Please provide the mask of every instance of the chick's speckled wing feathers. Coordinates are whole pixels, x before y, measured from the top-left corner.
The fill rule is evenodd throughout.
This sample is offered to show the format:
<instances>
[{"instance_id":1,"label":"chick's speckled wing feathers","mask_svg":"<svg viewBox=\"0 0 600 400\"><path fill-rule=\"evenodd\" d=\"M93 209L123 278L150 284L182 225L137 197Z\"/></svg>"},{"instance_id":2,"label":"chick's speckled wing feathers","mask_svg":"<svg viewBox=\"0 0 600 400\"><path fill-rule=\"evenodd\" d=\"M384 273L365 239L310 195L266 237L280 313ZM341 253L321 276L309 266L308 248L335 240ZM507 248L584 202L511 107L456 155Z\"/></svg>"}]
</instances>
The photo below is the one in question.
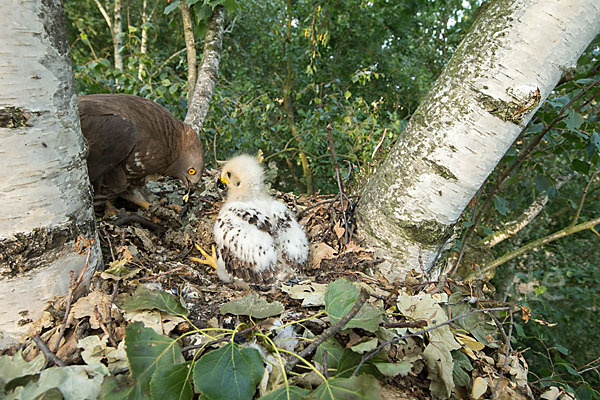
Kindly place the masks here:
<instances>
[{"instance_id":1,"label":"chick's speckled wing feathers","mask_svg":"<svg viewBox=\"0 0 600 400\"><path fill-rule=\"evenodd\" d=\"M257 200L235 202L229 202L224 205L215 224L214 235L221 264L221 268L225 268L228 274L238 277L248 282L265 283L270 282L283 276L289 276L293 271L304 264L308 247L304 233L285 205L277 200L268 198ZM228 277L220 276L223 280L228 281Z\"/></svg>"}]
</instances>

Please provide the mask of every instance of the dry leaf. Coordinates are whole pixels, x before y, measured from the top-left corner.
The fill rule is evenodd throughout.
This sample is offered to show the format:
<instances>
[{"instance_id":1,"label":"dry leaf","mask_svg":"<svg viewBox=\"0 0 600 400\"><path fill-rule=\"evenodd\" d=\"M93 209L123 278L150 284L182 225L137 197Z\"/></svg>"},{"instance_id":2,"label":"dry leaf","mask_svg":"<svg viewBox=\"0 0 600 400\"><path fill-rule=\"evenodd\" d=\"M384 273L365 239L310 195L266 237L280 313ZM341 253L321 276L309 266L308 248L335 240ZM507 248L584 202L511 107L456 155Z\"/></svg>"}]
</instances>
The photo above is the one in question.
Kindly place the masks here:
<instances>
[{"instance_id":1,"label":"dry leaf","mask_svg":"<svg viewBox=\"0 0 600 400\"><path fill-rule=\"evenodd\" d=\"M340 239L344 236L345 230L345 228L341 226L341 221L338 221L333 228L334 231L338 239Z\"/></svg>"},{"instance_id":2,"label":"dry leaf","mask_svg":"<svg viewBox=\"0 0 600 400\"><path fill-rule=\"evenodd\" d=\"M325 305L324 298L328 286L327 284L309 283L311 284L288 286L284 284L282 286L282 291L289 294L291 298L300 300L301 298L303 307L316 306L321 306Z\"/></svg>"},{"instance_id":3,"label":"dry leaf","mask_svg":"<svg viewBox=\"0 0 600 400\"><path fill-rule=\"evenodd\" d=\"M335 258L336 251L332 247L322 242L317 243L310 245L310 253L309 268L314 269L319 268L322 259L330 259Z\"/></svg>"},{"instance_id":4,"label":"dry leaf","mask_svg":"<svg viewBox=\"0 0 600 400\"><path fill-rule=\"evenodd\" d=\"M108 311L111 306L110 296L100 291L92 291L86 296L79 299L73 306L71 311L70 320L72 325L74 319L80 319L86 317L90 317L89 320L91 328L99 330L100 326L94 312L94 309L97 305L100 313L104 318L108 318Z\"/></svg>"},{"instance_id":5,"label":"dry leaf","mask_svg":"<svg viewBox=\"0 0 600 400\"><path fill-rule=\"evenodd\" d=\"M472 398L476 400L478 399L485 394L488 388L488 385L487 380L481 377L477 377L474 381L471 393Z\"/></svg>"},{"instance_id":6,"label":"dry leaf","mask_svg":"<svg viewBox=\"0 0 600 400\"><path fill-rule=\"evenodd\" d=\"M485 348L485 345L479 342L474 338L470 336L459 333L455 333L454 335L456 340L462 345L466 346L470 349L475 351L479 351Z\"/></svg>"}]
</instances>

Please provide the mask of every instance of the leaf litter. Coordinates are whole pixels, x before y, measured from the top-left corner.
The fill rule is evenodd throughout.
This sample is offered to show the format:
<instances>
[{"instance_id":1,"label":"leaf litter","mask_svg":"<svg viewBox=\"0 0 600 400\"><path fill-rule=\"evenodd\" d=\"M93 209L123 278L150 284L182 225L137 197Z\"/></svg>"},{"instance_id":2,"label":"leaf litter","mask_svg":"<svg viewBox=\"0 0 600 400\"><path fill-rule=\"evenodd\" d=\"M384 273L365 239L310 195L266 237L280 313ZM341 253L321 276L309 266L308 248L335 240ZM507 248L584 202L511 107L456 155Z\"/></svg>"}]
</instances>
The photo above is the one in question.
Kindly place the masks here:
<instances>
[{"instance_id":1,"label":"leaf litter","mask_svg":"<svg viewBox=\"0 0 600 400\"><path fill-rule=\"evenodd\" d=\"M219 199L207 175L204 191L192 194L191 207L183 205L179 196L170 192L148 210L131 210L164 228L160 233L138 224L118 225L115 218L105 218L98 223L106 270L97 272L87 293L74 301L63 336L57 335L65 317L66 298L57 298L49 305L29 336L38 335L50 350L61 337L56 356L69 365L57 368L29 338L4 351L0 359L0 397L17 398L57 395L67 398L165 398L192 399L195 393L206 399L253 398L271 399L334 398L372 399L477 398L533 398L527 382L527 366L521 354L508 347L502 334L475 298L486 298L486 290L444 278L436 280L414 271L402 282L392 284L372 272L381 260L362 242L351 225L350 243L344 243L345 227L340 218L340 203L331 196L317 195L302 199L286 193L277 193L297 213L311 244L310 260L302 276L274 288L224 286L209 267L189 261L196 243L210 249L212 227L219 208ZM352 318L329 334L354 306L364 289L369 297ZM290 372L286 368L313 340L323 339L314 352L305 356ZM497 319L507 324L509 312L521 310L516 306L493 312ZM167 180L152 188L157 192Z\"/></svg>"}]
</instances>

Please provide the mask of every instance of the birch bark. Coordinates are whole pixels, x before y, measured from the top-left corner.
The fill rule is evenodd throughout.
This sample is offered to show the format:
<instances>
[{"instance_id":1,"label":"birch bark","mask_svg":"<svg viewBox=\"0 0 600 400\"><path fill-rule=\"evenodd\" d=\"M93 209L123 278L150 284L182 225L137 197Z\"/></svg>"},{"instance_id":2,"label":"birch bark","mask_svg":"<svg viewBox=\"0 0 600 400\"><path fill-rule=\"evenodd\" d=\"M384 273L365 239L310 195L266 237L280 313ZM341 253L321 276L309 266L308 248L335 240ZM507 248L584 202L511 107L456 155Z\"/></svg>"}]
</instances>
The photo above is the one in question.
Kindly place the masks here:
<instances>
[{"instance_id":1,"label":"birch bark","mask_svg":"<svg viewBox=\"0 0 600 400\"><path fill-rule=\"evenodd\" d=\"M18 2L0 2L0 125L0 228L0 349L15 342L41 314L48 299L67 292L71 271L80 272L85 264L86 254L78 254L74 248L78 235L95 240L85 278L89 278L102 261L95 229L91 191L86 168L86 146L80 130L63 6L60 0L22 0Z\"/></svg>"},{"instance_id":2,"label":"birch bark","mask_svg":"<svg viewBox=\"0 0 600 400\"><path fill-rule=\"evenodd\" d=\"M214 90L218 77L218 73L222 43L225 11L223 6L216 6L208 21L204 40L203 53L202 59L197 72L197 79L191 100L188 106L188 111L184 122L188 124L198 133L202 131L203 124L209 109Z\"/></svg>"},{"instance_id":3,"label":"birch bark","mask_svg":"<svg viewBox=\"0 0 600 400\"><path fill-rule=\"evenodd\" d=\"M186 2L181 2L179 7L182 17L182 22L184 30L184 35L186 46L186 50L188 70L187 78L188 80L187 84L188 88L188 104L191 103L197 78L197 62L196 60L197 56L195 46L194 32L190 9Z\"/></svg>"},{"instance_id":4,"label":"birch bark","mask_svg":"<svg viewBox=\"0 0 600 400\"><path fill-rule=\"evenodd\" d=\"M386 159L369 179L362 193L358 208L359 227L366 239L388 259L382 266L381 272L392 280L399 279L412 269L431 270L453 233L454 225L468 203L518 135L564 74L572 70L582 52L600 31L600 2L593 0L494 0L484 6L447 66L413 116Z\"/></svg>"}]
</instances>

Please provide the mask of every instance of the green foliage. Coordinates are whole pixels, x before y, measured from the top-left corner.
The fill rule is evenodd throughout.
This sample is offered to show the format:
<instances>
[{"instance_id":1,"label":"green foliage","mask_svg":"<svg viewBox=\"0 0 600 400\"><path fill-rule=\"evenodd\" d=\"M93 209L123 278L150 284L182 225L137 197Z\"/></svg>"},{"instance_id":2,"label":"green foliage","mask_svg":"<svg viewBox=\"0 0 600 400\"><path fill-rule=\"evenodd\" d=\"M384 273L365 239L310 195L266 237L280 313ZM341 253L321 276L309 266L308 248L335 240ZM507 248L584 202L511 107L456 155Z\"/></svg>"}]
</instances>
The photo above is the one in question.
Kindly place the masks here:
<instances>
[{"instance_id":1,"label":"green foliage","mask_svg":"<svg viewBox=\"0 0 600 400\"><path fill-rule=\"evenodd\" d=\"M239 349L237 345L230 343L205 355L194 364L193 375L195 390L208 399L237 399L244 400L252 397L262 377L264 368L263 362L257 350L250 348Z\"/></svg>"},{"instance_id":2,"label":"green foliage","mask_svg":"<svg viewBox=\"0 0 600 400\"><path fill-rule=\"evenodd\" d=\"M188 312L184 301L172 295L160 290L151 290L142 285L139 284L134 295L125 299L122 308L126 311L131 311L145 309L155 309L174 315L186 315Z\"/></svg>"},{"instance_id":3,"label":"green foliage","mask_svg":"<svg viewBox=\"0 0 600 400\"><path fill-rule=\"evenodd\" d=\"M150 394L151 380L157 379L164 383L165 379L164 374L172 375L173 369L170 367L183 363L184 360L177 342L172 339L156 334L153 329L143 327L143 323L131 323L126 330L126 350L130 366L131 376L135 380L136 384L132 391L134 398ZM160 371L160 373L154 373Z\"/></svg>"},{"instance_id":4,"label":"green foliage","mask_svg":"<svg viewBox=\"0 0 600 400\"><path fill-rule=\"evenodd\" d=\"M220 310L221 314L246 315L255 318L263 319L280 314L284 311L283 305L279 302L274 302L270 303L260 297L255 293L250 293L242 298L231 301L221 306Z\"/></svg>"},{"instance_id":5,"label":"green foliage","mask_svg":"<svg viewBox=\"0 0 600 400\"><path fill-rule=\"evenodd\" d=\"M334 324L338 322L341 318L349 312L357 301L360 295L360 290L350 282L344 279L339 279L329 285L328 289L325 295L325 309L330 320ZM348 329L357 327L372 332L376 331L383 317L382 311L368 304L364 304L354 318L352 318L343 328Z\"/></svg>"}]
</instances>

